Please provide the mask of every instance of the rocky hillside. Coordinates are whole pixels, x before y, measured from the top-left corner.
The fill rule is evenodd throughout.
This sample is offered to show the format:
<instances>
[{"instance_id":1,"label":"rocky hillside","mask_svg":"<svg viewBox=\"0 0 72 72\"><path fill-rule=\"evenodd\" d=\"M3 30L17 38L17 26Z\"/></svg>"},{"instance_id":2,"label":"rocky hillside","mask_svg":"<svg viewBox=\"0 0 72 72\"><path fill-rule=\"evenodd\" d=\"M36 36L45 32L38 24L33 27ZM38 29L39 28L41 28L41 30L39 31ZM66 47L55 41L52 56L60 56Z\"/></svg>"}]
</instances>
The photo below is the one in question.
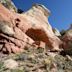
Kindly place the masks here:
<instances>
[{"instance_id":1,"label":"rocky hillside","mask_svg":"<svg viewBox=\"0 0 72 72\"><path fill-rule=\"evenodd\" d=\"M0 0L0 72L72 72L72 27L71 27L66 31L62 31L60 35L60 32L56 29L57 28L53 29L48 20L48 18L50 14L50 10L49 10L43 5L37 4L33 5L31 9L28 11L24 13L22 10L16 8L16 7L12 1L10 0Z\"/></svg>"}]
</instances>

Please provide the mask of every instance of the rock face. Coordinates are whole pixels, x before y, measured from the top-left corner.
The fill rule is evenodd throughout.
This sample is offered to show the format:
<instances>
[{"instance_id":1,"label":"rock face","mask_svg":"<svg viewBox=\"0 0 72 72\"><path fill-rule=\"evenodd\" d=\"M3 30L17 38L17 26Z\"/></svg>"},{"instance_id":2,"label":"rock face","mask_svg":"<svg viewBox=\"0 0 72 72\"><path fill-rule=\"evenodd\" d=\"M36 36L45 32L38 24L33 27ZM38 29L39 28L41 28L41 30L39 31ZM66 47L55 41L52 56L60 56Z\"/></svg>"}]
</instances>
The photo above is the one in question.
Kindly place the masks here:
<instances>
[{"instance_id":1,"label":"rock face","mask_svg":"<svg viewBox=\"0 0 72 72\"><path fill-rule=\"evenodd\" d=\"M2 4L11 11L16 12L17 12L17 9L14 4L11 0L0 0L1 5Z\"/></svg>"},{"instance_id":2,"label":"rock face","mask_svg":"<svg viewBox=\"0 0 72 72\"><path fill-rule=\"evenodd\" d=\"M56 36L61 36L61 35L58 29L54 28L53 31Z\"/></svg>"},{"instance_id":3,"label":"rock face","mask_svg":"<svg viewBox=\"0 0 72 72\"><path fill-rule=\"evenodd\" d=\"M60 44L61 44L61 42L59 38L55 36L52 30L52 28L48 21L48 18L50 14L50 11L47 9L42 5L35 5L31 8L33 9L31 9L23 15L26 15L27 20L32 23L30 24L33 24L33 28L28 30L26 33L26 34L36 41L39 40L45 42L48 46L49 48L58 49Z\"/></svg>"},{"instance_id":4,"label":"rock face","mask_svg":"<svg viewBox=\"0 0 72 72\"><path fill-rule=\"evenodd\" d=\"M11 28L6 24L10 24L9 23L4 21L0 21L0 31L11 36L15 34L14 33L13 28Z\"/></svg>"},{"instance_id":5,"label":"rock face","mask_svg":"<svg viewBox=\"0 0 72 72\"><path fill-rule=\"evenodd\" d=\"M52 30L52 28L48 21L48 17L50 13L51 12L42 5L38 5L40 4L33 5L33 6L30 10L25 13L19 14L12 11L10 11L1 4L0 5L0 22L4 22L0 24L0 32L1 30L0 37L0 44L2 45L0 49L2 50L0 51L6 51L4 52L8 51L9 53L13 52L15 53L23 51L24 48L27 47L33 46L37 47L41 46L42 48L42 45L44 49L46 45L48 47L47 50L57 50L58 52L59 48L60 44L61 44L61 40L56 36L55 35Z\"/></svg>"}]
</instances>

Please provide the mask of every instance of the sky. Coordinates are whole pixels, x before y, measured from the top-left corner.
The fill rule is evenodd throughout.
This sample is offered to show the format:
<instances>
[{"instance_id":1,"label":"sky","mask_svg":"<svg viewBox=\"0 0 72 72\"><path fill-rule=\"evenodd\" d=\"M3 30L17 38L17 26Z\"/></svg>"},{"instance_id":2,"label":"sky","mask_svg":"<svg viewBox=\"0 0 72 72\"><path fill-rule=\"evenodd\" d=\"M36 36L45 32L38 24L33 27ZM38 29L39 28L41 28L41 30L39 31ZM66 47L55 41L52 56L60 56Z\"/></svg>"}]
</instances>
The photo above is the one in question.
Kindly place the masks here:
<instances>
[{"instance_id":1,"label":"sky","mask_svg":"<svg viewBox=\"0 0 72 72\"><path fill-rule=\"evenodd\" d=\"M70 24L72 24L72 0L12 0L16 6L18 8L24 10L22 11L26 11L30 9L34 3L42 4L48 8L51 12L51 14L49 18L49 23L53 26L51 27L56 28L61 31L61 30L65 29L65 30L69 28Z\"/></svg>"}]
</instances>

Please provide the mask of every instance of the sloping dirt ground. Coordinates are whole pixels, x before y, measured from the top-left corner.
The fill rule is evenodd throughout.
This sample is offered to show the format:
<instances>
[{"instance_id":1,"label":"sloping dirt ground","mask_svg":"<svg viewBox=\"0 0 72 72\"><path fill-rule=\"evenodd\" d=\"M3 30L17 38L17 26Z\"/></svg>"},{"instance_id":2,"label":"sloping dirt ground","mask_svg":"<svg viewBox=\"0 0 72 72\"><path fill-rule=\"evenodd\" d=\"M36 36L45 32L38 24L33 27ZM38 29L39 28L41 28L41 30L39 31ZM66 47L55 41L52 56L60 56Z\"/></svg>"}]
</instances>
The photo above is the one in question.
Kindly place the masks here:
<instances>
[{"instance_id":1,"label":"sloping dirt ground","mask_svg":"<svg viewBox=\"0 0 72 72\"><path fill-rule=\"evenodd\" d=\"M42 48L38 48L38 49L31 47L33 48L26 48L23 53L19 54L8 54L10 55L6 54L0 53L0 72L72 72L72 60L71 56L67 55L63 56L58 53L48 52L44 51L46 50ZM18 65L19 66L12 68L14 67L10 68L11 64L9 67L8 69L5 65L4 65L6 60L11 60L11 59L15 61Z\"/></svg>"}]
</instances>

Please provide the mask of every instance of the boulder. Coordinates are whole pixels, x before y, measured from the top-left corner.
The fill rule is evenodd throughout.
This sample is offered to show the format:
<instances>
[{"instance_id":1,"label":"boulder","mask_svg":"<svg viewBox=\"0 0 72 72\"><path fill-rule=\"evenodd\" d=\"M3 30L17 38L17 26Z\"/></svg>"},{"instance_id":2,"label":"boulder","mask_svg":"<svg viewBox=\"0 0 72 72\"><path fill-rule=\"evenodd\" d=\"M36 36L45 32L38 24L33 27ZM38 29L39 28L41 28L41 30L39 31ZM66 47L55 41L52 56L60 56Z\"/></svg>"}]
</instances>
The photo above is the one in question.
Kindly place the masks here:
<instances>
[{"instance_id":1,"label":"boulder","mask_svg":"<svg viewBox=\"0 0 72 72\"><path fill-rule=\"evenodd\" d=\"M6 59L8 60L4 61L4 67L8 69L16 69L18 66L18 64L15 60L11 59Z\"/></svg>"},{"instance_id":2,"label":"boulder","mask_svg":"<svg viewBox=\"0 0 72 72\"><path fill-rule=\"evenodd\" d=\"M67 30L65 34L62 38L62 39L64 43L63 42L63 47L65 51L66 54L72 54L72 29L68 29L70 30Z\"/></svg>"}]
</instances>

